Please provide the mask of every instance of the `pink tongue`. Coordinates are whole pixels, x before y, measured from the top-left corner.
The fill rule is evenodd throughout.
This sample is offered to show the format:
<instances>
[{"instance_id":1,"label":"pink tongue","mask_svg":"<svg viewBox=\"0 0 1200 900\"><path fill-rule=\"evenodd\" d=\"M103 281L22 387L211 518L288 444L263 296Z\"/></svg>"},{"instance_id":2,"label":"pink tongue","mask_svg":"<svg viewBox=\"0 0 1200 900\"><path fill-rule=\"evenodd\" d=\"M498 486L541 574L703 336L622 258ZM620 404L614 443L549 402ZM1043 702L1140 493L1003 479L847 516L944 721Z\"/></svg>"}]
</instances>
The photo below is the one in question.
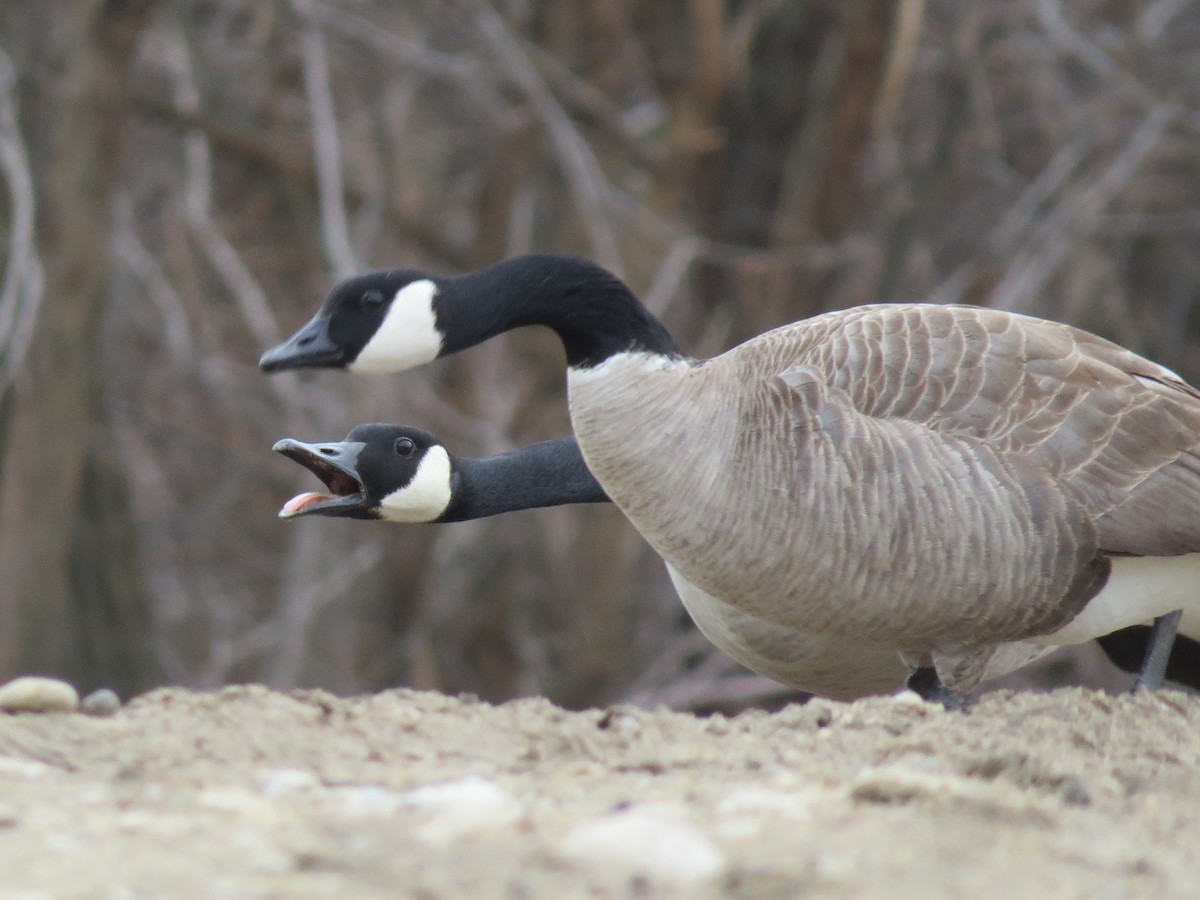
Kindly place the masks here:
<instances>
[{"instance_id":1,"label":"pink tongue","mask_svg":"<svg viewBox=\"0 0 1200 900\"><path fill-rule=\"evenodd\" d=\"M288 501L282 508L279 513L280 517L288 517L297 514L307 507L323 500L329 499L329 495L315 492L305 492L294 497Z\"/></svg>"}]
</instances>

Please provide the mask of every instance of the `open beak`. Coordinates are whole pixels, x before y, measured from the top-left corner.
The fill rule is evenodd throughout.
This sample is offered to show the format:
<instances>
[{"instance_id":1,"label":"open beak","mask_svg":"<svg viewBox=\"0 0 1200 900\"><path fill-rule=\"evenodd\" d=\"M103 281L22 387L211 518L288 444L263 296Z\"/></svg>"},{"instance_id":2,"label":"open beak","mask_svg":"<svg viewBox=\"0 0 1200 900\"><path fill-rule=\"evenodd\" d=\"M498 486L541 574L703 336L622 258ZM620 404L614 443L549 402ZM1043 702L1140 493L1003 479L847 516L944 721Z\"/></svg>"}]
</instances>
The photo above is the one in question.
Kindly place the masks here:
<instances>
[{"instance_id":1,"label":"open beak","mask_svg":"<svg viewBox=\"0 0 1200 900\"><path fill-rule=\"evenodd\" d=\"M345 351L330 340L328 332L328 317L318 315L289 338L265 353L260 360L260 367L265 373L299 368L320 368L342 366L345 360Z\"/></svg>"},{"instance_id":2,"label":"open beak","mask_svg":"<svg viewBox=\"0 0 1200 900\"><path fill-rule=\"evenodd\" d=\"M325 485L327 493L309 492L300 494L288 501L279 512L280 518L291 519L304 515L315 514L330 516L352 516L365 510L368 501L364 487L355 467L358 456L366 444L359 442L341 442L317 444L308 444L288 438L278 441L272 449L310 469Z\"/></svg>"}]
</instances>

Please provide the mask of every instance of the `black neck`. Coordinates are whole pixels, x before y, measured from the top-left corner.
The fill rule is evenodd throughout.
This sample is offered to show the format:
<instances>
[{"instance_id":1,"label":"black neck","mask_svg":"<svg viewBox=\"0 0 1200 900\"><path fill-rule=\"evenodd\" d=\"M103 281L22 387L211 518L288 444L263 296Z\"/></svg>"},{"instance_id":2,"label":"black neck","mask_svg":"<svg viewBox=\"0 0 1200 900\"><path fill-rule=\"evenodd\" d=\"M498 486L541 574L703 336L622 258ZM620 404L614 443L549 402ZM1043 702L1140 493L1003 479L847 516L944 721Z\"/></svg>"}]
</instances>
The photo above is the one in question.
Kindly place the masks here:
<instances>
[{"instance_id":1,"label":"black neck","mask_svg":"<svg viewBox=\"0 0 1200 900\"><path fill-rule=\"evenodd\" d=\"M563 437L494 456L477 459L456 459L452 502L437 522L447 522L471 520L519 510L568 504L608 502L608 497L588 469L574 437Z\"/></svg>"},{"instance_id":2,"label":"black neck","mask_svg":"<svg viewBox=\"0 0 1200 900\"><path fill-rule=\"evenodd\" d=\"M621 351L646 352L675 357L680 355L667 331L616 276L588 261L566 256L535 255L512 258L473 273L442 281L436 306L439 329L446 337L442 355L467 348L510 329L528 325L543 325L554 330L563 342L569 367L593 367Z\"/></svg>"}]
</instances>

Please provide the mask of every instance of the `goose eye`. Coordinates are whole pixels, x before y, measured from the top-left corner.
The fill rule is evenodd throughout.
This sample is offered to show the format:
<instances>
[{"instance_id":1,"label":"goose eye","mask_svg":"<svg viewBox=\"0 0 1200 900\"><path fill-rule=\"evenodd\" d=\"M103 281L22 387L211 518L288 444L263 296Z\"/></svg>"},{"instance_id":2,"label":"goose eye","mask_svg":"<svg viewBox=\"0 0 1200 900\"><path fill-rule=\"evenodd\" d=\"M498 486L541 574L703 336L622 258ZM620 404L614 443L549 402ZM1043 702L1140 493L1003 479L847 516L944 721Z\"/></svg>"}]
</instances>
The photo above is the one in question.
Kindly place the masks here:
<instances>
[{"instance_id":1,"label":"goose eye","mask_svg":"<svg viewBox=\"0 0 1200 900\"><path fill-rule=\"evenodd\" d=\"M362 296L361 301L363 306L368 309L376 309L383 305L384 301L384 294L378 289L373 288L366 291Z\"/></svg>"},{"instance_id":2,"label":"goose eye","mask_svg":"<svg viewBox=\"0 0 1200 900\"><path fill-rule=\"evenodd\" d=\"M396 440L394 447L396 453L403 458L408 458L412 456L416 449L416 444L409 438L403 437Z\"/></svg>"}]
</instances>

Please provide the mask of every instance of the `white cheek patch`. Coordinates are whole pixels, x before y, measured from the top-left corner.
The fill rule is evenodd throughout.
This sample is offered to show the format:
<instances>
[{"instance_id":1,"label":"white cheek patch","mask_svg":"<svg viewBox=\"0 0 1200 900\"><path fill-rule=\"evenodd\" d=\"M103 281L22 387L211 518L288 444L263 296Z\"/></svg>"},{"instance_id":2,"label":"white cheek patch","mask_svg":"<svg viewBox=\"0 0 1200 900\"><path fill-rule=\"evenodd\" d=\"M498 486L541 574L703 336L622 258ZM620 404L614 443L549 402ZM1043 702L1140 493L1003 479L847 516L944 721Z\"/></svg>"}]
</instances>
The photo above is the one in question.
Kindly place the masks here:
<instances>
[{"instance_id":1,"label":"white cheek patch","mask_svg":"<svg viewBox=\"0 0 1200 900\"><path fill-rule=\"evenodd\" d=\"M409 484L385 496L380 503L380 515L388 521L407 523L420 523L431 522L444 512L451 502L451 465L449 455L442 446L433 446L426 452Z\"/></svg>"},{"instance_id":2,"label":"white cheek patch","mask_svg":"<svg viewBox=\"0 0 1200 900\"><path fill-rule=\"evenodd\" d=\"M442 349L443 336L437 328L433 304L438 289L432 280L424 279L407 284L397 292L376 332L348 368L351 372L380 373L395 373L433 361Z\"/></svg>"}]
</instances>

